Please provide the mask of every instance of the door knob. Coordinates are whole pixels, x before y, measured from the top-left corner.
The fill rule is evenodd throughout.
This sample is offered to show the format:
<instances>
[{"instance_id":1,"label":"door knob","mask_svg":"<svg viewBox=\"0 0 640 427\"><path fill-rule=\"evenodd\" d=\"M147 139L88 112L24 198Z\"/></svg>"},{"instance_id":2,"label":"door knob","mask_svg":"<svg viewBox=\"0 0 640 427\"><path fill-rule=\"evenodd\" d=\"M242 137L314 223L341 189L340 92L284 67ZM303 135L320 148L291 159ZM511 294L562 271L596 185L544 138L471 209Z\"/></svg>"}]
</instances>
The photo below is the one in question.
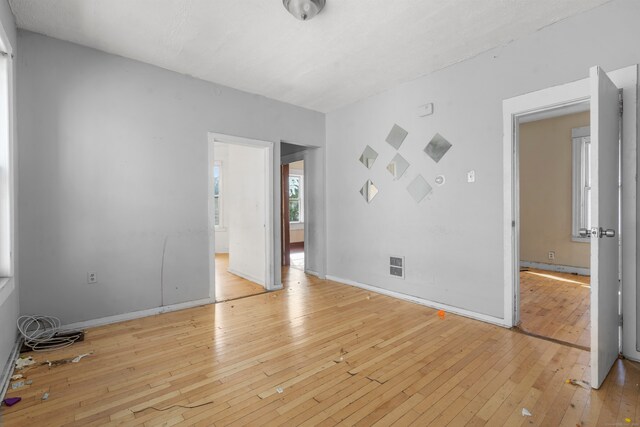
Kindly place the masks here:
<instances>
[{"instance_id":1,"label":"door knob","mask_svg":"<svg viewBox=\"0 0 640 427\"><path fill-rule=\"evenodd\" d=\"M585 228L579 228L579 233L580 237L590 237L588 236L595 237L615 237L616 233L614 229L606 229L606 230L601 227L594 227L590 230Z\"/></svg>"},{"instance_id":2,"label":"door knob","mask_svg":"<svg viewBox=\"0 0 640 427\"><path fill-rule=\"evenodd\" d=\"M599 229L599 237L615 237L616 234L614 229L608 229L604 230L601 226Z\"/></svg>"}]
</instances>

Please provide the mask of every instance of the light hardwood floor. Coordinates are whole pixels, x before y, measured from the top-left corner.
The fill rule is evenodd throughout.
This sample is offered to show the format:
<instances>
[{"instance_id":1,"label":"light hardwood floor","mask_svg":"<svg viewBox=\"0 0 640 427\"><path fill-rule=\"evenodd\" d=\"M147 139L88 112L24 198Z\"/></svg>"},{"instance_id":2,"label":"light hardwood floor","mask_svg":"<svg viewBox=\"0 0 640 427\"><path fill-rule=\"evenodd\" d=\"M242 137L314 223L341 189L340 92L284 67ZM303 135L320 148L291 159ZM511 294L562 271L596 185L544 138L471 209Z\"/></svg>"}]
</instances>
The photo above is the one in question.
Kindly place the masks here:
<instances>
[{"instance_id":1,"label":"light hardwood floor","mask_svg":"<svg viewBox=\"0 0 640 427\"><path fill-rule=\"evenodd\" d=\"M24 398L15 407L1 409L5 426L76 425L337 425L430 425L545 426L628 425L640 421L639 365L619 359L600 391L593 391L565 383L568 378L589 380L589 353L448 313L442 320L435 310L344 285L309 277L295 269L284 269L286 288L277 292L90 329L86 341L50 354L34 354L38 361L58 359L91 351L95 352L78 363L56 367L38 366L25 372L34 384L8 394ZM51 393L47 402L39 399L44 391ZM522 408L527 408L533 417L523 417ZM170 405L201 406L191 409Z\"/></svg>"},{"instance_id":2,"label":"light hardwood floor","mask_svg":"<svg viewBox=\"0 0 640 427\"><path fill-rule=\"evenodd\" d=\"M542 270L531 269L520 273L521 294L521 329L532 333L589 348L590 344L590 277Z\"/></svg>"},{"instance_id":3,"label":"light hardwood floor","mask_svg":"<svg viewBox=\"0 0 640 427\"><path fill-rule=\"evenodd\" d=\"M229 254L215 254L215 265L216 271L215 276L216 280L215 285L216 301L225 301L266 292L264 287L248 280L230 273L227 271L229 260Z\"/></svg>"}]
</instances>

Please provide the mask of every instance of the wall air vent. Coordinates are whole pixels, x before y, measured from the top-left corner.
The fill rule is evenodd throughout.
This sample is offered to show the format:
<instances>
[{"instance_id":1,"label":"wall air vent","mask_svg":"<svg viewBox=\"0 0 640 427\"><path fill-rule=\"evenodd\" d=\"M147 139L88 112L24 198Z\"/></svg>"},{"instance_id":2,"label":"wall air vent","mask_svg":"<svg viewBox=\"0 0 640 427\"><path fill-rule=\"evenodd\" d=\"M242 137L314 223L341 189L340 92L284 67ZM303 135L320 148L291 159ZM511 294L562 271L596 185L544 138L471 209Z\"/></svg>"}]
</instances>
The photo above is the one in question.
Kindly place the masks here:
<instances>
[{"instance_id":1,"label":"wall air vent","mask_svg":"<svg viewBox=\"0 0 640 427\"><path fill-rule=\"evenodd\" d=\"M395 256L391 256L390 259L389 271L391 276L402 278L406 277L405 276L405 261L404 257Z\"/></svg>"}]
</instances>

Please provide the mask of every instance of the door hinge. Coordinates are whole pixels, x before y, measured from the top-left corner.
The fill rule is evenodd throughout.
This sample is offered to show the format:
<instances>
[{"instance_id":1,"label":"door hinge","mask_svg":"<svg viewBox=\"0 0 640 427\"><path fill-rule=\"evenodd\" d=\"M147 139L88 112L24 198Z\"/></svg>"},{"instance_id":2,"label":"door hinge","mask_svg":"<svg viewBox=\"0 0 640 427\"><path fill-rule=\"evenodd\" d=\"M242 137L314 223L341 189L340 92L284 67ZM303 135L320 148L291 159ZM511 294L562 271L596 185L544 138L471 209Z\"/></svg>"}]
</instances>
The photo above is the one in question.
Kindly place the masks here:
<instances>
[{"instance_id":1,"label":"door hinge","mask_svg":"<svg viewBox=\"0 0 640 427\"><path fill-rule=\"evenodd\" d=\"M517 222L513 221L512 222L511 226L514 227L515 227L516 223Z\"/></svg>"},{"instance_id":2,"label":"door hinge","mask_svg":"<svg viewBox=\"0 0 640 427\"><path fill-rule=\"evenodd\" d=\"M620 89L619 92L619 114L621 118L623 115L623 96L622 89Z\"/></svg>"},{"instance_id":3,"label":"door hinge","mask_svg":"<svg viewBox=\"0 0 640 427\"><path fill-rule=\"evenodd\" d=\"M621 313L619 316L619 326L622 327L623 325L623 316Z\"/></svg>"}]
</instances>

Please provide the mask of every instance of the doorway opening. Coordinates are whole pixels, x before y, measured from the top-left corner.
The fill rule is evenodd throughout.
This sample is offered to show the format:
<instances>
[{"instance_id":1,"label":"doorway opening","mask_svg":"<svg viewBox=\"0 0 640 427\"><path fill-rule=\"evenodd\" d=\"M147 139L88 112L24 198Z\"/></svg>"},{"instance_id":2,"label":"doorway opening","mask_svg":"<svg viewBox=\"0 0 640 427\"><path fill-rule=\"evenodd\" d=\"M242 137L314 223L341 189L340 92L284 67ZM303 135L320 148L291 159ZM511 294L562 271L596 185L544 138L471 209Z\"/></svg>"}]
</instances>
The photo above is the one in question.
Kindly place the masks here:
<instances>
[{"instance_id":1,"label":"doorway opening","mask_svg":"<svg viewBox=\"0 0 640 427\"><path fill-rule=\"evenodd\" d=\"M228 136L214 136L209 143L209 221L212 231L210 241L210 274L213 278L213 292L216 302L232 300L266 292L273 281L272 230L273 193L272 186L272 148L269 143Z\"/></svg>"},{"instance_id":2,"label":"doorway opening","mask_svg":"<svg viewBox=\"0 0 640 427\"><path fill-rule=\"evenodd\" d=\"M305 267L304 229L305 219L304 198L305 200L304 173L304 160L300 160L288 164L288 174L287 178L288 190L289 230L288 234L289 252L289 267L304 271Z\"/></svg>"},{"instance_id":3,"label":"doorway opening","mask_svg":"<svg viewBox=\"0 0 640 427\"><path fill-rule=\"evenodd\" d=\"M308 275L323 279L325 274L324 223L324 154L321 148L281 142L280 147L280 165L281 171L280 187L281 259L281 272L283 285L308 281Z\"/></svg>"},{"instance_id":4,"label":"doorway opening","mask_svg":"<svg viewBox=\"0 0 640 427\"><path fill-rule=\"evenodd\" d=\"M636 289L636 177L637 165L637 89L638 67L634 65L608 73L596 66L590 68L588 78L544 89L503 100L503 146L504 210L503 223L504 263L504 325L510 327L520 324L520 263L519 142L520 119L539 119L565 115L573 108L583 108L581 104L589 103L590 119L590 207L591 229L585 230L590 236L590 372L585 374L592 387L599 388L620 354L640 361L637 349L637 324L640 320L635 311L638 293Z\"/></svg>"},{"instance_id":5,"label":"doorway opening","mask_svg":"<svg viewBox=\"0 0 640 427\"><path fill-rule=\"evenodd\" d=\"M542 116L535 114L521 117L517 125L518 142L519 240L519 273L520 329L526 333L589 350L591 322L590 305L590 272L591 252L590 237L583 232L591 228L590 202L591 192L589 159L590 155L590 120L589 103L585 102L566 109L560 109Z\"/></svg>"}]
</instances>

